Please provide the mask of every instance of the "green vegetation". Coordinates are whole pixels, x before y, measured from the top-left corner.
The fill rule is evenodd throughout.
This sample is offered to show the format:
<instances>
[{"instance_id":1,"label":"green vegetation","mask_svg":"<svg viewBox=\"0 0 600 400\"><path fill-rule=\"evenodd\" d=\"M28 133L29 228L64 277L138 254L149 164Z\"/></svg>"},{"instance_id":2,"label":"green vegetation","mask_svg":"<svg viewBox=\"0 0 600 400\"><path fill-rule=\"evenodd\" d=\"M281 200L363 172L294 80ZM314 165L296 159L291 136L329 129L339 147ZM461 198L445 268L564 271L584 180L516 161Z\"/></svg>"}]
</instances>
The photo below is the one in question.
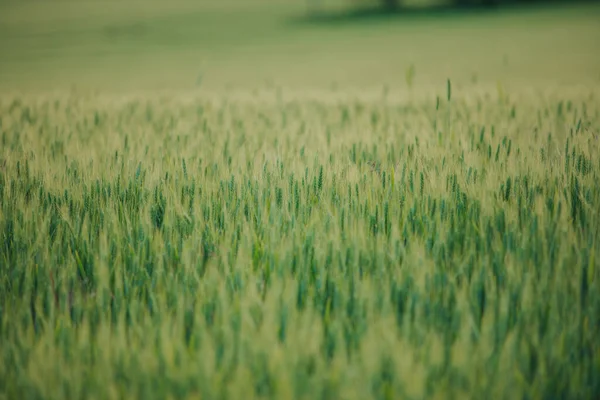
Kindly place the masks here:
<instances>
[{"instance_id":1,"label":"green vegetation","mask_svg":"<svg viewBox=\"0 0 600 400\"><path fill-rule=\"evenodd\" d=\"M250 90L262 61L253 61L235 90L224 88L234 73L226 71L204 90L140 91L150 87L136 80L137 90L18 90L44 68L22 58L0 64L15 80L0 97L0 399L141 398L145 399L284 398L405 399L442 398L559 398L592 399L600 395L600 145L600 85L593 69L599 55L583 51L590 48L594 8L547 12L538 32L552 32L551 26L570 26L579 43L555 42L573 58L542 69L553 53L534 32L524 35L530 17L519 14L484 17L498 28L513 20L514 35L540 45L528 64L482 64L479 82L460 72L465 59L450 57L444 80L432 65L421 65L441 47L422 52L393 73L378 76L390 84L381 89L358 78L360 66L338 64L349 81L320 91L299 87L310 78L297 71L278 71L282 84ZM364 25L320 28L278 27L296 49L304 45L321 55L341 43L343 34L371 30L374 36L357 46L404 31L429 44L427 30L436 21L424 19L423 26ZM77 51L68 46L39 85L65 87L57 66L77 59ZM4 54L34 55L32 38L13 34ZM502 36L469 18L466 30L480 33L479 37L463 36L463 45ZM242 45L233 40L223 44L243 71ZM457 16L438 21L441 32L455 25ZM92 86L120 73L109 68ZM486 54L512 49L506 40ZM266 49L278 48L278 39L265 39ZM161 67L148 67L148 76L160 76ZM106 63L128 63L112 54ZM385 42L371 52L385 55ZM478 59L473 46L464 56ZM72 80L85 83L84 71ZM547 77L566 77L562 85ZM218 51L204 48L220 62ZM142 54L154 45L140 44ZM371 89L356 93L361 84ZM87 38L98 47L102 40Z\"/></svg>"}]
</instances>

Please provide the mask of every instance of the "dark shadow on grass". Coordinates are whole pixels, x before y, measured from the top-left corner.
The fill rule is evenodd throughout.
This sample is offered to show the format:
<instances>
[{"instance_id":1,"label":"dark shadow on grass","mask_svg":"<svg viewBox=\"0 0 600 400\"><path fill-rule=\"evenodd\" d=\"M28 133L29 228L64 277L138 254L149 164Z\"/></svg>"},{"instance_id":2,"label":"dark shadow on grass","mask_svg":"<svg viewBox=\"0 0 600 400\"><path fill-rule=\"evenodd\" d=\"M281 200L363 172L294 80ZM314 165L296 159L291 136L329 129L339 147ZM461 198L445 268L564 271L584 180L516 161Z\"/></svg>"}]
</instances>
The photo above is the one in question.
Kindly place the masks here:
<instances>
[{"instance_id":1,"label":"dark shadow on grass","mask_svg":"<svg viewBox=\"0 0 600 400\"><path fill-rule=\"evenodd\" d=\"M583 4L599 4L600 0L531 0L529 1L510 1L492 5L486 4L465 5L453 4L444 4L427 7L408 7L400 5L394 8L378 7L349 7L347 11L338 12L314 11L301 16L292 17L288 22L293 24L334 25L340 25L376 21L411 19L451 18L459 16L487 14L492 14L502 12L514 12L525 11L529 12L539 10L571 7Z\"/></svg>"}]
</instances>

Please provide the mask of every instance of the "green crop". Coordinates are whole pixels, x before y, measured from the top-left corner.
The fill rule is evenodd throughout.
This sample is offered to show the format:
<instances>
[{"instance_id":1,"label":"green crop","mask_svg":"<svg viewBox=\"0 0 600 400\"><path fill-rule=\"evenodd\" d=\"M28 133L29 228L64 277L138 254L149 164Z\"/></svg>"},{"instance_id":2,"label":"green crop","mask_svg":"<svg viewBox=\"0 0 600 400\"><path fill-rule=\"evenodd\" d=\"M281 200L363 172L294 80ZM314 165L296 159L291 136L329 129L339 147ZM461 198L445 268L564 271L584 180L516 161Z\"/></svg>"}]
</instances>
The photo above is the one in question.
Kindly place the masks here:
<instances>
[{"instance_id":1,"label":"green crop","mask_svg":"<svg viewBox=\"0 0 600 400\"><path fill-rule=\"evenodd\" d=\"M175 96L146 95L137 97L70 95L3 97L0 101L0 398L62 399L75 398L311 398L597 398L600 393L600 234L600 105L595 90L530 92L504 90L460 93L448 80L440 95L424 101L347 96L340 90L315 100L299 93L263 92L252 100L232 94L202 95L186 99Z\"/></svg>"}]
</instances>

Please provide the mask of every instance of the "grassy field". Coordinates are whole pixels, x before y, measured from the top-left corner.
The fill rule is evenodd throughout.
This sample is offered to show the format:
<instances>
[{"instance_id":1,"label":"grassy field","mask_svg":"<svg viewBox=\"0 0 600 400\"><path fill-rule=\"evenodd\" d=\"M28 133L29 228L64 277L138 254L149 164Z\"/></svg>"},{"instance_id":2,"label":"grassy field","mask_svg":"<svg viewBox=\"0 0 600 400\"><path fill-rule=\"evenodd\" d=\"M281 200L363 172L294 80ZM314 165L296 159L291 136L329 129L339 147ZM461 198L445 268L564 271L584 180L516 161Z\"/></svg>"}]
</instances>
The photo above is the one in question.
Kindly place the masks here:
<instances>
[{"instance_id":1,"label":"grassy field","mask_svg":"<svg viewBox=\"0 0 600 400\"><path fill-rule=\"evenodd\" d=\"M600 7L593 5L484 12L412 12L392 18L303 21L303 2L229 0L222 2L0 2L0 399L289 399L431 399L592 399L600 397L600 113Z\"/></svg>"},{"instance_id":2,"label":"grassy field","mask_svg":"<svg viewBox=\"0 0 600 400\"><path fill-rule=\"evenodd\" d=\"M494 87L499 80L508 85L588 84L600 82L600 56L598 51L600 7L587 5L516 11L416 14L387 19L378 18L309 24L300 20L306 12L305 1L270 0L174 1L153 0L120 2L57 0L51 2L2 0L0 6L0 89L37 92L75 87L116 91L151 90L187 91L237 89L260 89L270 84L300 91L330 89L333 84L344 90L380 88L385 84L400 90L406 90L405 73L411 64L416 67L415 91L442 87L450 77L455 85L490 84ZM327 4L339 0L321 0Z\"/></svg>"}]
</instances>

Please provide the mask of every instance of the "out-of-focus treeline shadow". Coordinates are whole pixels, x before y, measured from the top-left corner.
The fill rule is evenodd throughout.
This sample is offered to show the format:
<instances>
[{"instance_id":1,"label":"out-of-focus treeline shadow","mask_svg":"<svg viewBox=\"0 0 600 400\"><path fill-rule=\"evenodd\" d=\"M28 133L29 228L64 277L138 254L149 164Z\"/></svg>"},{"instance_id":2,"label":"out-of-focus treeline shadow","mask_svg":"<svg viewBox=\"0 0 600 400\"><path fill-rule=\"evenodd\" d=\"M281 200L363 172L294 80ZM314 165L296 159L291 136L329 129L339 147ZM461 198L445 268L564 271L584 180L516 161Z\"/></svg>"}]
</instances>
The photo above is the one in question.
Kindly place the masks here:
<instances>
[{"instance_id":1,"label":"out-of-focus treeline shadow","mask_svg":"<svg viewBox=\"0 0 600 400\"><path fill-rule=\"evenodd\" d=\"M478 0L451 0L446 3L423 7L412 7L403 5L401 0L380 0L380 4L376 6L363 7L350 5L346 10L334 12L315 9L310 10L304 15L292 17L289 22L301 24L340 24L374 20L379 20L405 18L412 18L451 17L463 14L482 13L493 13L501 11L529 11L553 7L571 6L578 4L589 4L593 3L600 4L600 0Z\"/></svg>"}]
</instances>

